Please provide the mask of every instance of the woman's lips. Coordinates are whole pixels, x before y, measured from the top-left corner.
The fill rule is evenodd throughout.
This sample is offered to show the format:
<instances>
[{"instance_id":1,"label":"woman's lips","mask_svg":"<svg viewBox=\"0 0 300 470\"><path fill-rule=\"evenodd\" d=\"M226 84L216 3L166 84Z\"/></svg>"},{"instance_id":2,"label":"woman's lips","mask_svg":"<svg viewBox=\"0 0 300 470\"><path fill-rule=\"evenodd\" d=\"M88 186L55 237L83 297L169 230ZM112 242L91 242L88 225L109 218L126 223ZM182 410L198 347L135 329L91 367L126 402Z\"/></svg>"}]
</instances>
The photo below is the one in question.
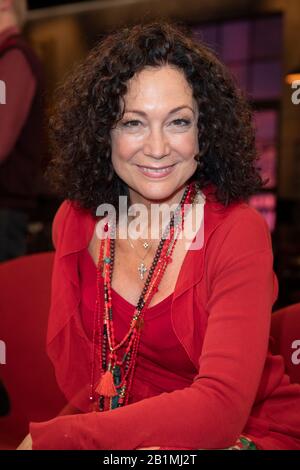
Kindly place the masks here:
<instances>
[{"instance_id":1,"label":"woman's lips","mask_svg":"<svg viewBox=\"0 0 300 470\"><path fill-rule=\"evenodd\" d=\"M146 177L158 179L163 178L169 175L174 170L176 163L172 165L167 167L164 167L157 169L146 167L141 166L137 165L138 168L141 173Z\"/></svg>"}]
</instances>

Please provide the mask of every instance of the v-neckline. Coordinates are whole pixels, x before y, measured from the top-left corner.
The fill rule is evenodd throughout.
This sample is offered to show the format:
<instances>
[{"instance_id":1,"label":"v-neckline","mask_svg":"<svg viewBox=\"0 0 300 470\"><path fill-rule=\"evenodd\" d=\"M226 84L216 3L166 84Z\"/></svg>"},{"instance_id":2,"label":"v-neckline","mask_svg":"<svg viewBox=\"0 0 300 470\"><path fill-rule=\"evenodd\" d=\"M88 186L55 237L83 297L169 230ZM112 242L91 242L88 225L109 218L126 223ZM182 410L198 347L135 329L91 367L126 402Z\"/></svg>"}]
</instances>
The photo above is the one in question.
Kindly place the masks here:
<instances>
[{"instance_id":1,"label":"v-neckline","mask_svg":"<svg viewBox=\"0 0 300 470\"><path fill-rule=\"evenodd\" d=\"M149 307L148 306L148 310L159 308L163 306L167 303L169 303L172 298L174 294L174 292L173 292L159 302ZM121 301L132 309L134 309L136 306L123 297L122 295L118 293L115 289L111 288L113 294L117 296L120 300ZM92 265L94 270L96 271L97 267L88 249L88 247L86 247L84 251L87 257L90 261L89 261Z\"/></svg>"}]
</instances>

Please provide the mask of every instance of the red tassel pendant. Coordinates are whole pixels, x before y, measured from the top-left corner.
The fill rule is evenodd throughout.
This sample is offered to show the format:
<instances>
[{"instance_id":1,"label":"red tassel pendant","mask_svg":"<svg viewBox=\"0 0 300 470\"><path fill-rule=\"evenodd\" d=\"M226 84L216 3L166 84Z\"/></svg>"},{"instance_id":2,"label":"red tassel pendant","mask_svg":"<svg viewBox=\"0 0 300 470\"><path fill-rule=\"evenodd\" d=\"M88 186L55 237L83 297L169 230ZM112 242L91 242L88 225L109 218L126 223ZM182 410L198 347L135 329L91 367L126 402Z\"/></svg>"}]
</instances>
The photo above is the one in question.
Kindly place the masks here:
<instances>
[{"instance_id":1,"label":"red tassel pendant","mask_svg":"<svg viewBox=\"0 0 300 470\"><path fill-rule=\"evenodd\" d=\"M107 370L102 377L97 387L96 386L96 391L99 395L107 397L112 397L117 395L118 393L116 389L114 384L112 372L109 370Z\"/></svg>"}]
</instances>

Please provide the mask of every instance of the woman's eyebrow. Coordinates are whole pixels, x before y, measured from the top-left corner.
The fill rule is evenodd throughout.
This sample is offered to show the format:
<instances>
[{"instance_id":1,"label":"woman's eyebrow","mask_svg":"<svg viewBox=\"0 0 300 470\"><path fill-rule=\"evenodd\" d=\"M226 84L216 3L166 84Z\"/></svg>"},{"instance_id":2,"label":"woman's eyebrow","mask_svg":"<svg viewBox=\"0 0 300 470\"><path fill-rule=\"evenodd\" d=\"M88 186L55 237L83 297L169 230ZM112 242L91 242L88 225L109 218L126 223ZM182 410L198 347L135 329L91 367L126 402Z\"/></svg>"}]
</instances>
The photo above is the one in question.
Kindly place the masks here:
<instances>
[{"instance_id":1,"label":"woman's eyebrow","mask_svg":"<svg viewBox=\"0 0 300 470\"><path fill-rule=\"evenodd\" d=\"M189 108L195 115L195 112L190 106L186 105L181 105L183 106L179 106L169 111L168 115L172 114L184 108ZM148 116L146 115L148 114L143 111L132 109L134 110L125 110L125 113L129 113L129 112L138 114L144 116Z\"/></svg>"}]
</instances>

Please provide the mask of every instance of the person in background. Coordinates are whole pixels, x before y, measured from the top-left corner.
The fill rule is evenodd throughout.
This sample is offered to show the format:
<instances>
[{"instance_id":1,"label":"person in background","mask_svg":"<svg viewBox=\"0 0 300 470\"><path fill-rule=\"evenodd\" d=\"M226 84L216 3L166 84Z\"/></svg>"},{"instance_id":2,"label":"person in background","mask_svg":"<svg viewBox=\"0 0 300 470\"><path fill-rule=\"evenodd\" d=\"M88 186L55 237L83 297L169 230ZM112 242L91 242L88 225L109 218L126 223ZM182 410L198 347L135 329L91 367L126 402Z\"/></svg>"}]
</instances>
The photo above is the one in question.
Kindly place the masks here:
<instances>
[{"instance_id":1,"label":"person in background","mask_svg":"<svg viewBox=\"0 0 300 470\"><path fill-rule=\"evenodd\" d=\"M21 30L26 18L27 5L25 0L0 0L0 78L5 94L0 101L0 248L0 262L26 254L27 226L32 210L36 207L38 180L43 143L43 72L41 64L30 46L26 43L21 34Z\"/></svg>"}]
</instances>

